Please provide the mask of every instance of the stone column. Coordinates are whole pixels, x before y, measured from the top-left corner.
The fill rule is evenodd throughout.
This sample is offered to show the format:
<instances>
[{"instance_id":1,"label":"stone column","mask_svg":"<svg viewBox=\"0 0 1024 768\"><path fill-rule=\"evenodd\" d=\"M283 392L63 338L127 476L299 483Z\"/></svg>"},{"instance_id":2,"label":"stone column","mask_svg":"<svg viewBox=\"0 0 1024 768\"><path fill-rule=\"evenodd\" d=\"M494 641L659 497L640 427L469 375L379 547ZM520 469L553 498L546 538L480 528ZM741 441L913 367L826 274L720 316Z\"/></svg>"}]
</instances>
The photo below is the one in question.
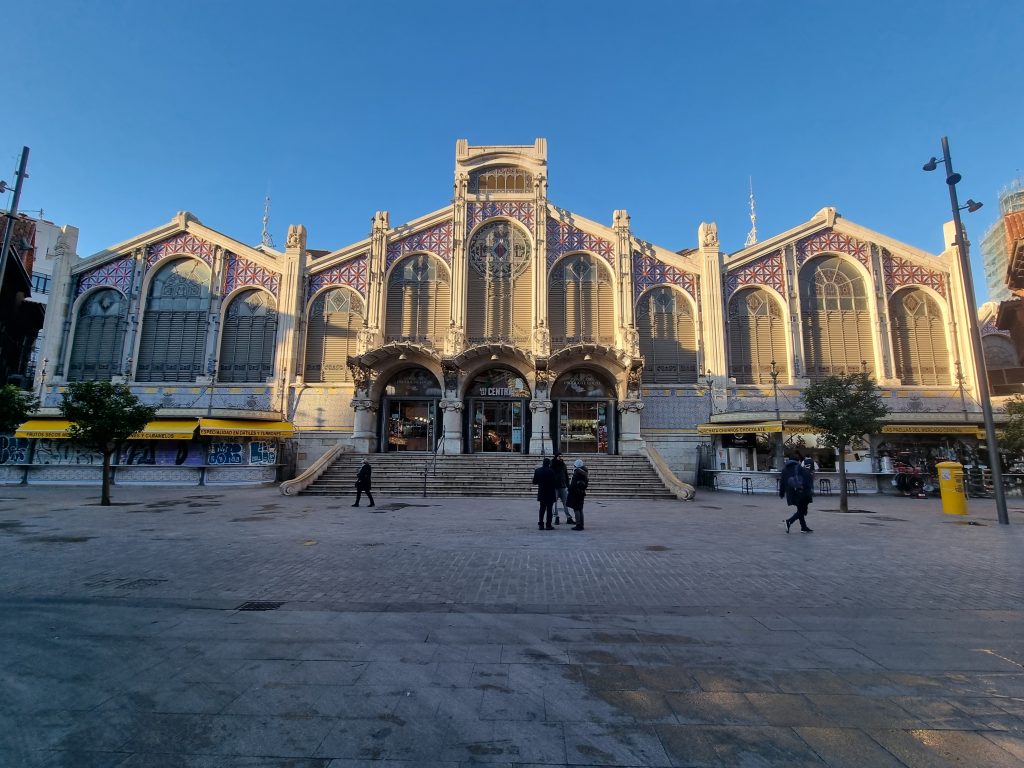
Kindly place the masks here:
<instances>
[{"instance_id":1,"label":"stone column","mask_svg":"<svg viewBox=\"0 0 1024 768\"><path fill-rule=\"evenodd\" d=\"M461 400L445 398L438 402L443 414L443 439L441 452L447 455L462 454L462 413L465 407Z\"/></svg>"},{"instance_id":2,"label":"stone column","mask_svg":"<svg viewBox=\"0 0 1024 768\"><path fill-rule=\"evenodd\" d=\"M529 454L551 455L553 451L553 445L549 429L550 421L550 413L553 407L553 402L549 399L533 399L530 403L530 409L533 415L531 425L530 445Z\"/></svg>"},{"instance_id":3,"label":"stone column","mask_svg":"<svg viewBox=\"0 0 1024 768\"><path fill-rule=\"evenodd\" d=\"M704 369L716 376L727 376L725 332L722 281L722 261L716 223L702 223L698 230L698 240L702 271L699 294L700 300L700 314L703 362Z\"/></svg>"},{"instance_id":4,"label":"stone column","mask_svg":"<svg viewBox=\"0 0 1024 768\"><path fill-rule=\"evenodd\" d=\"M540 339L548 338L542 349L534 348L534 355L545 356L549 353L548 310L547 304L548 292L548 269L546 240L547 222L547 180L545 174L538 172L534 178L534 229L533 233L535 248L533 263L534 285L534 308L533 327L536 331L542 328ZM534 339L538 338L535 332Z\"/></svg>"},{"instance_id":5,"label":"stone column","mask_svg":"<svg viewBox=\"0 0 1024 768\"><path fill-rule=\"evenodd\" d=\"M376 416L378 409L378 403L364 396L352 398L352 406L355 412L354 427L351 443L355 452L366 454L375 452L377 445ZM358 392L357 395L364 395L364 392Z\"/></svg>"},{"instance_id":6,"label":"stone column","mask_svg":"<svg viewBox=\"0 0 1024 768\"><path fill-rule=\"evenodd\" d=\"M58 238L55 250L57 256L51 282L50 300L46 308L42 333L43 340L35 384L36 392L42 386L44 377L48 380L62 382L65 375L64 356L70 349L70 311L75 303L74 288L76 280L72 278L71 271L78 261L77 252L78 229L65 224ZM47 360L48 364L44 367L41 360Z\"/></svg>"},{"instance_id":7,"label":"stone column","mask_svg":"<svg viewBox=\"0 0 1024 768\"><path fill-rule=\"evenodd\" d=\"M280 407L283 419L288 419L291 406L286 395L292 382L301 379L301 367L304 357L300 342L305 319L305 296L306 228L301 225L289 225L285 253L282 266L278 300L278 353L276 382L281 386Z\"/></svg>"},{"instance_id":8,"label":"stone column","mask_svg":"<svg viewBox=\"0 0 1024 768\"><path fill-rule=\"evenodd\" d=\"M620 433L618 437L618 454L623 455L639 455L645 446L640 429L640 414L644 407L644 403L638 399L629 399L618 402L618 408L620 415Z\"/></svg>"},{"instance_id":9,"label":"stone column","mask_svg":"<svg viewBox=\"0 0 1024 768\"><path fill-rule=\"evenodd\" d=\"M374 215L367 269L365 329L359 333L359 354L382 343L385 324L386 302L386 256L389 227L389 215L387 211L377 211Z\"/></svg>"},{"instance_id":10,"label":"stone column","mask_svg":"<svg viewBox=\"0 0 1024 768\"><path fill-rule=\"evenodd\" d=\"M630 227L630 216L626 210L614 210L613 215L613 227L616 237L615 245L617 269L616 280L617 284L616 299L618 320L617 325L619 336L617 340L617 346L626 352L627 356L633 358L639 356L638 337L635 327L635 317L633 295L632 268L632 239Z\"/></svg>"}]
</instances>

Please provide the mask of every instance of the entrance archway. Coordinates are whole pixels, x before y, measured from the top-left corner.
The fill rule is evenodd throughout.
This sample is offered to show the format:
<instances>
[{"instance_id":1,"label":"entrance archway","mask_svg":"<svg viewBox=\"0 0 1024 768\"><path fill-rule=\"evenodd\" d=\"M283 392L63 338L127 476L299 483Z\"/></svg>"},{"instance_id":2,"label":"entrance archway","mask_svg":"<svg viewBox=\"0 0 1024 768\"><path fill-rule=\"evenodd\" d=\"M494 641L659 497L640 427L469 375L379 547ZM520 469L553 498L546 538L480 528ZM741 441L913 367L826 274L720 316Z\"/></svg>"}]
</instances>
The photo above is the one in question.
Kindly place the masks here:
<instances>
[{"instance_id":1,"label":"entrance archway","mask_svg":"<svg viewBox=\"0 0 1024 768\"><path fill-rule=\"evenodd\" d=\"M426 369L418 366L403 369L390 378L384 388L381 405L381 452L433 452L439 430L438 403L442 396L442 387L433 373Z\"/></svg>"},{"instance_id":2,"label":"entrance archway","mask_svg":"<svg viewBox=\"0 0 1024 768\"><path fill-rule=\"evenodd\" d=\"M471 382L466 391L467 408L466 433L467 453L528 453L530 390L523 376L516 371L504 368L492 368L479 373Z\"/></svg>"},{"instance_id":3,"label":"entrance archway","mask_svg":"<svg viewBox=\"0 0 1024 768\"><path fill-rule=\"evenodd\" d=\"M562 374L555 382L551 390L551 398L553 402L551 434L555 437L555 449L566 454L616 454L616 397L614 385L600 373L589 369L575 369Z\"/></svg>"}]
</instances>

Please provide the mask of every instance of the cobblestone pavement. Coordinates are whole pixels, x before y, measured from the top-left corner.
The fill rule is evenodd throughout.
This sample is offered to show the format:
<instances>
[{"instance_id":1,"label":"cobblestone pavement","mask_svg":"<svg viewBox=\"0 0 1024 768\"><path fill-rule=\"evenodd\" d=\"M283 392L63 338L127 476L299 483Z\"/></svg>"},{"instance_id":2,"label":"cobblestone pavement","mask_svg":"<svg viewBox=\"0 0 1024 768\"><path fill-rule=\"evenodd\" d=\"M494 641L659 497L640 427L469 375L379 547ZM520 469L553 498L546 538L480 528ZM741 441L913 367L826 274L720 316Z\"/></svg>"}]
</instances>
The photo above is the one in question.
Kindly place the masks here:
<instances>
[{"instance_id":1,"label":"cobblestone pavement","mask_svg":"<svg viewBox=\"0 0 1024 768\"><path fill-rule=\"evenodd\" d=\"M114 507L98 507L95 488L8 487L0 490L0 766L275 768L492 765L499 766L1024 766L1024 500L1011 500L1011 526L998 526L991 503L974 502L968 519L943 516L938 500L851 497L852 513L840 515L836 497L817 499L808 518L813 534L785 531L786 508L777 497L701 494L695 502L587 502L587 531L537 531L534 504L517 499L378 499L378 507L353 509L349 498L282 497L276 489L114 488ZM275 611L238 611L247 600L281 602Z\"/></svg>"}]
</instances>

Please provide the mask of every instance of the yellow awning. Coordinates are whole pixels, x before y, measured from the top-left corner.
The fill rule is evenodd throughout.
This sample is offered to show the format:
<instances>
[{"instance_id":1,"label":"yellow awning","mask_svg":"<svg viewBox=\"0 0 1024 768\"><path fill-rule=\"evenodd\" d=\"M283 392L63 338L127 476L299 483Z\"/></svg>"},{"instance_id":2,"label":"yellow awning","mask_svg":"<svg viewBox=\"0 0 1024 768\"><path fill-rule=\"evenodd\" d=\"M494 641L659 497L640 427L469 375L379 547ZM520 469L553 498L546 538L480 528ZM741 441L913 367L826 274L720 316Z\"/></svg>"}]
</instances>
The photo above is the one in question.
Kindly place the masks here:
<instances>
[{"instance_id":1,"label":"yellow awning","mask_svg":"<svg viewBox=\"0 0 1024 768\"><path fill-rule=\"evenodd\" d=\"M283 421L230 420L223 419L199 418L199 424L200 434L206 436L241 437L276 438L291 437L294 433L294 427L291 423Z\"/></svg>"},{"instance_id":2,"label":"yellow awning","mask_svg":"<svg viewBox=\"0 0 1024 768\"><path fill-rule=\"evenodd\" d=\"M731 434L754 433L779 433L783 431L781 420L770 422L757 422L733 424L699 424L697 428L698 434Z\"/></svg>"},{"instance_id":3,"label":"yellow awning","mask_svg":"<svg viewBox=\"0 0 1024 768\"><path fill-rule=\"evenodd\" d=\"M34 419L27 421L16 430L15 437L22 438L68 438L67 431L71 424L70 421L58 419Z\"/></svg>"},{"instance_id":4,"label":"yellow awning","mask_svg":"<svg viewBox=\"0 0 1024 768\"><path fill-rule=\"evenodd\" d=\"M979 428L975 425L936 425L913 424L909 425L887 425L883 426L881 432L884 434L965 434L976 435Z\"/></svg>"},{"instance_id":5,"label":"yellow awning","mask_svg":"<svg viewBox=\"0 0 1024 768\"><path fill-rule=\"evenodd\" d=\"M144 429L130 436L131 440L153 439L170 440L190 440L194 435L197 425L197 420L157 420L149 422Z\"/></svg>"}]
</instances>

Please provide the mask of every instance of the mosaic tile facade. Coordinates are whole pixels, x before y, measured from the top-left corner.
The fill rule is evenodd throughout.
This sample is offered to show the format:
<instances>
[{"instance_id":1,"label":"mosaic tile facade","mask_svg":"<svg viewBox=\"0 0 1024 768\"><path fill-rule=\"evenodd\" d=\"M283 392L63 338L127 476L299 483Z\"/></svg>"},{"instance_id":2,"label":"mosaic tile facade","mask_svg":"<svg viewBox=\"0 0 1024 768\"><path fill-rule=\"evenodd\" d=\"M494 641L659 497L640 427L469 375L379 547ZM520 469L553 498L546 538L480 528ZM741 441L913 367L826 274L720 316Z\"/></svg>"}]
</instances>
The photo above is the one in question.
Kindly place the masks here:
<instances>
[{"instance_id":1,"label":"mosaic tile facade","mask_svg":"<svg viewBox=\"0 0 1024 768\"><path fill-rule=\"evenodd\" d=\"M213 264L214 244L189 233L182 233L155 244L151 245L147 248L146 261L147 268L151 266L165 256L176 254L188 254L199 258L212 268Z\"/></svg>"},{"instance_id":2,"label":"mosaic tile facade","mask_svg":"<svg viewBox=\"0 0 1024 768\"><path fill-rule=\"evenodd\" d=\"M996 334L1010 338L1011 336L1010 331L998 328L995 324L995 320L992 318L988 318L979 330L981 336Z\"/></svg>"},{"instance_id":3,"label":"mosaic tile facade","mask_svg":"<svg viewBox=\"0 0 1024 768\"><path fill-rule=\"evenodd\" d=\"M490 218L501 216L517 219L531 231L535 221L535 207L533 203L527 202L504 201L502 202L471 202L467 204L467 235L469 230Z\"/></svg>"},{"instance_id":4,"label":"mosaic tile facade","mask_svg":"<svg viewBox=\"0 0 1024 768\"><path fill-rule=\"evenodd\" d=\"M564 223L548 216L546 230L547 261L549 268L559 256L569 252L584 250L602 256L605 260L614 265L614 246L610 241L583 231L569 223Z\"/></svg>"},{"instance_id":5,"label":"mosaic tile facade","mask_svg":"<svg viewBox=\"0 0 1024 768\"><path fill-rule=\"evenodd\" d=\"M765 285L773 288L778 291L781 295L785 296L785 272L783 259L781 251L777 251L758 258L758 259L728 273L725 282L726 297L730 296L739 288L751 285Z\"/></svg>"},{"instance_id":6,"label":"mosaic tile facade","mask_svg":"<svg viewBox=\"0 0 1024 768\"><path fill-rule=\"evenodd\" d=\"M341 264L309 276L307 285L306 296L307 301L318 291L322 288L329 285L347 285L365 297L366 291L368 254L362 254Z\"/></svg>"},{"instance_id":7,"label":"mosaic tile facade","mask_svg":"<svg viewBox=\"0 0 1024 768\"><path fill-rule=\"evenodd\" d=\"M696 300L699 287L699 279L698 275L680 270L672 266L659 261L651 256L634 251L632 257L634 300L638 298L643 292L653 286L661 284L670 284L680 286Z\"/></svg>"},{"instance_id":8,"label":"mosaic tile facade","mask_svg":"<svg viewBox=\"0 0 1024 768\"><path fill-rule=\"evenodd\" d=\"M408 253L416 251L428 251L438 256L450 265L452 258L452 242L453 222L449 220L431 227L388 243L386 258L386 268L390 268L398 259Z\"/></svg>"},{"instance_id":9,"label":"mosaic tile facade","mask_svg":"<svg viewBox=\"0 0 1024 768\"><path fill-rule=\"evenodd\" d=\"M946 282L944 274L930 269L893 255L887 251L883 251L882 261L887 295L891 295L896 289L910 285L921 285L931 287L942 296L946 297Z\"/></svg>"},{"instance_id":10,"label":"mosaic tile facade","mask_svg":"<svg viewBox=\"0 0 1024 768\"><path fill-rule=\"evenodd\" d=\"M76 298L89 289L100 286L107 286L116 288L126 295L130 292L134 269L134 259L129 255L97 267L87 272L82 273L77 276L74 294Z\"/></svg>"},{"instance_id":11,"label":"mosaic tile facade","mask_svg":"<svg viewBox=\"0 0 1024 768\"><path fill-rule=\"evenodd\" d=\"M830 228L814 235L804 238L797 243L797 264L801 266L812 256L821 253L838 253L852 256L859 261L870 271L870 250L869 245L849 235L841 234Z\"/></svg>"},{"instance_id":12,"label":"mosaic tile facade","mask_svg":"<svg viewBox=\"0 0 1024 768\"><path fill-rule=\"evenodd\" d=\"M228 252L226 255L224 295L228 294L237 288L243 286L256 286L263 287L277 298L280 278L278 273L269 270L252 261Z\"/></svg>"}]
</instances>

